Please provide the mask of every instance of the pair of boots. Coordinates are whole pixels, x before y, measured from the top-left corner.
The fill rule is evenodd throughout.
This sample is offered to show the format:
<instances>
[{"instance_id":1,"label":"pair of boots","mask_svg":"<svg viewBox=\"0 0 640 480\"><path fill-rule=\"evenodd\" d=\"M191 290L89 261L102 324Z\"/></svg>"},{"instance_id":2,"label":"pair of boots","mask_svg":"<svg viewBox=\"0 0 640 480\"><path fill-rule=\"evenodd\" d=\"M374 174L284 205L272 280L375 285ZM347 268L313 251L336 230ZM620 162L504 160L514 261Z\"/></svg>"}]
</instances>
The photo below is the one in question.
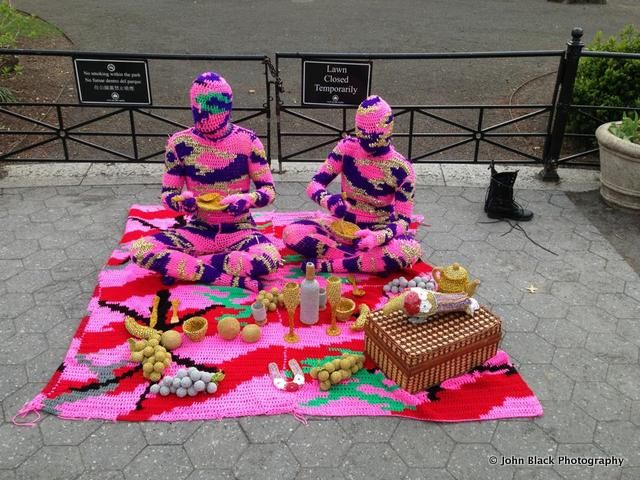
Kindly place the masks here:
<instances>
[{"instance_id":1,"label":"pair of boots","mask_svg":"<svg viewBox=\"0 0 640 480\"><path fill-rule=\"evenodd\" d=\"M517 221L528 221L532 219L533 213L529 210L524 208L515 201L513 197L513 188L518 172L504 172L498 173L495 169L493 164L491 164L491 180L486 195L484 209L489 218L500 219L509 219Z\"/></svg>"}]
</instances>

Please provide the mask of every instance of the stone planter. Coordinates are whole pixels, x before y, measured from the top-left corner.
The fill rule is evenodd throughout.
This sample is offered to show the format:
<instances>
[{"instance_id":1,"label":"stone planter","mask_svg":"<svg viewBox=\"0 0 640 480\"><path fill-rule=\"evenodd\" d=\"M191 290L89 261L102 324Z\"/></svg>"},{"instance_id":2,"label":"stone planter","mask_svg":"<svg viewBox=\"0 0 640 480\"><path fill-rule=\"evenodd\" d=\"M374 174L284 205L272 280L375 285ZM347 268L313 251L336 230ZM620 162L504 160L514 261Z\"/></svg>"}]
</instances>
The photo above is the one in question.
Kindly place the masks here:
<instances>
[{"instance_id":1,"label":"stone planter","mask_svg":"<svg viewBox=\"0 0 640 480\"><path fill-rule=\"evenodd\" d=\"M596 131L596 135L600 149L601 186L600 193L606 203L640 213L640 145L618 138L609 131L610 122L600 126Z\"/></svg>"}]
</instances>

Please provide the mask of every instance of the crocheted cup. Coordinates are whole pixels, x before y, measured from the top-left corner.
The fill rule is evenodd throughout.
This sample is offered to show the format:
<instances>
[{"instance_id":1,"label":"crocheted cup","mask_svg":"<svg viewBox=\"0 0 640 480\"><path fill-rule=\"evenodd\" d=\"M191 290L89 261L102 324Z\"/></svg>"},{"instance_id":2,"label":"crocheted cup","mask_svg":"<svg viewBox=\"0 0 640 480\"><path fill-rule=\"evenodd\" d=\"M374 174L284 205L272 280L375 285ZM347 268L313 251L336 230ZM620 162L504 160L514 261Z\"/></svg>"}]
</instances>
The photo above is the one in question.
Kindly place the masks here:
<instances>
[{"instance_id":1,"label":"crocheted cup","mask_svg":"<svg viewBox=\"0 0 640 480\"><path fill-rule=\"evenodd\" d=\"M208 323L207 319L203 317L193 317L183 322L183 330L186 336L192 341L197 342L203 340L205 336L207 331Z\"/></svg>"},{"instance_id":2,"label":"crocheted cup","mask_svg":"<svg viewBox=\"0 0 640 480\"><path fill-rule=\"evenodd\" d=\"M283 298L285 307L288 313L289 321L289 331L284 335L284 340L289 343L295 343L299 341L299 337L294 330L294 318L295 312L300 302L300 290L299 285L295 282L287 282L283 289Z\"/></svg>"},{"instance_id":3,"label":"crocheted cup","mask_svg":"<svg viewBox=\"0 0 640 480\"><path fill-rule=\"evenodd\" d=\"M257 301L252 304L251 308L251 312L256 324L259 326L263 326L267 321L267 311L265 305L262 301Z\"/></svg>"},{"instance_id":4,"label":"crocheted cup","mask_svg":"<svg viewBox=\"0 0 640 480\"><path fill-rule=\"evenodd\" d=\"M355 302L351 299L342 297L339 302L336 308L336 319L339 321L344 322L350 319L353 314L355 310L356 306Z\"/></svg>"},{"instance_id":5,"label":"crocheted cup","mask_svg":"<svg viewBox=\"0 0 640 480\"><path fill-rule=\"evenodd\" d=\"M342 283L340 278L336 276L332 276L327 279L327 284L326 288L327 292L327 299L331 308L331 324L327 330L327 335L332 336L340 335L341 332L339 327L337 327L336 322L337 307L340 302L341 294L341 289Z\"/></svg>"}]
</instances>

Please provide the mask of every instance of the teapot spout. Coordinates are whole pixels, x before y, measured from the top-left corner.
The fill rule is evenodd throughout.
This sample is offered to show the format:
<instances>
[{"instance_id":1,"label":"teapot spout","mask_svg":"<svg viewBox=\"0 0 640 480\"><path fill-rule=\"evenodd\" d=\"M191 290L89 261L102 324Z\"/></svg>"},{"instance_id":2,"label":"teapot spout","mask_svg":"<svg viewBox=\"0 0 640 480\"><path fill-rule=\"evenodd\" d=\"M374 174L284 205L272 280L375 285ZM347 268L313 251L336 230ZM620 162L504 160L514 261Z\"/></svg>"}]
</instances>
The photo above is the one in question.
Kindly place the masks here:
<instances>
[{"instance_id":1,"label":"teapot spout","mask_svg":"<svg viewBox=\"0 0 640 480\"><path fill-rule=\"evenodd\" d=\"M465 290L468 296L471 297L475 294L477 288L480 284L481 283L478 279L471 281L467 282L466 287L465 285Z\"/></svg>"}]
</instances>

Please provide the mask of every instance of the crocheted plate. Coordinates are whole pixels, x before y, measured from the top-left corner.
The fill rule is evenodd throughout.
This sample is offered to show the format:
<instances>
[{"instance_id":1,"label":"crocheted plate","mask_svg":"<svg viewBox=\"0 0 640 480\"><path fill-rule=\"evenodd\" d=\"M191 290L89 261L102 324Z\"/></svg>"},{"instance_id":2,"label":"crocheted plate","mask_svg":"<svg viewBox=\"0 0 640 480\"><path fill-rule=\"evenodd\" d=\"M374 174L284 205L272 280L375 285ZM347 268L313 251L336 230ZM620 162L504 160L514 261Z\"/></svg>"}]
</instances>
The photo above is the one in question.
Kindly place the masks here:
<instances>
[{"instance_id":1,"label":"crocheted plate","mask_svg":"<svg viewBox=\"0 0 640 480\"><path fill-rule=\"evenodd\" d=\"M221 205L220 202L222 200L223 196L217 193L207 193L197 197L196 202L199 209L206 211L221 211L226 209L228 205Z\"/></svg>"},{"instance_id":2,"label":"crocheted plate","mask_svg":"<svg viewBox=\"0 0 640 480\"><path fill-rule=\"evenodd\" d=\"M356 234L360 229L357 224L340 219L335 221L330 224L329 228L334 235L341 241L345 243L350 243L357 238Z\"/></svg>"}]
</instances>

